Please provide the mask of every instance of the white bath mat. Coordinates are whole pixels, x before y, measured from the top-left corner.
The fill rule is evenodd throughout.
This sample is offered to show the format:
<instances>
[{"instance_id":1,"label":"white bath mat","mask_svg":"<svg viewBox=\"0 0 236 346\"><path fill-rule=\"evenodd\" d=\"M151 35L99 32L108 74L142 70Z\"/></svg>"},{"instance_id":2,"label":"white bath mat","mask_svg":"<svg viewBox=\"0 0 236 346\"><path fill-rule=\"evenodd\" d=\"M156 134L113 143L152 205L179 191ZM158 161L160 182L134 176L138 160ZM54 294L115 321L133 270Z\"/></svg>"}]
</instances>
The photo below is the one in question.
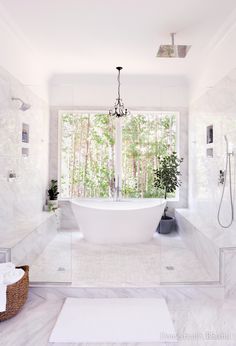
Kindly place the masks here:
<instances>
[{"instance_id":1,"label":"white bath mat","mask_svg":"<svg viewBox=\"0 0 236 346\"><path fill-rule=\"evenodd\" d=\"M129 299L125 298L119 299L87 299L67 298L55 325L50 337L50 342L66 343L131 343L135 342L139 343L164 342L177 342L174 327L168 309L167 305L164 299Z\"/></svg>"}]
</instances>

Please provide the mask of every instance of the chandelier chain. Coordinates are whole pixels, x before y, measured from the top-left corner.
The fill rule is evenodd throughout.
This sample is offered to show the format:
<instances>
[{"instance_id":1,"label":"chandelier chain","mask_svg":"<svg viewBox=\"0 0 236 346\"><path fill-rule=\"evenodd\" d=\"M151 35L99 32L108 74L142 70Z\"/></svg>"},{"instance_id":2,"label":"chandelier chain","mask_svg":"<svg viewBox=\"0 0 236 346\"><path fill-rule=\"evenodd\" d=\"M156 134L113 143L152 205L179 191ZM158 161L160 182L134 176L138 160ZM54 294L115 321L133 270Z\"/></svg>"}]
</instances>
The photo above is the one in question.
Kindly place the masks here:
<instances>
[{"instance_id":1,"label":"chandelier chain","mask_svg":"<svg viewBox=\"0 0 236 346\"><path fill-rule=\"evenodd\" d=\"M118 100L120 100L120 69L118 72L118 78L117 76L118 84Z\"/></svg>"},{"instance_id":2,"label":"chandelier chain","mask_svg":"<svg viewBox=\"0 0 236 346\"><path fill-rule=\"evenodd\" d=\"M119 66L115 68L118 70L117 83L118 81L118 97L115 103L114 108L109 110L109 115L114 116L119 118L125 116L129 114L129 112L127 108L125 108L125 107L120 96L120 88L121 84L120 79L120 72L122 69L123 68Z\"/></svg>"}]
</instances>

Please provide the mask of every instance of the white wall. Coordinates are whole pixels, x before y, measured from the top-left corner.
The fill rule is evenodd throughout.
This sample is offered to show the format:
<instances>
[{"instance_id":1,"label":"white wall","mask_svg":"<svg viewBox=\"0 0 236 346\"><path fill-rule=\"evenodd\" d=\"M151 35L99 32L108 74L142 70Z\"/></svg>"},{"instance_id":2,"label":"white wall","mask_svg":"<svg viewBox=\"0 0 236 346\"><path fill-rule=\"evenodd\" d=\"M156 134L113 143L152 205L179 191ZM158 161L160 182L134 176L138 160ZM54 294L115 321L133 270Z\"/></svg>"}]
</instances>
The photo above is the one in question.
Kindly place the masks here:
<instances>
[{"instance_id":1,"label":"white wall","mask_svg":"<svg viewBox=\"0 0 236 346\"><path fill-rule=\"evenodd\" d=\"M46 100L48 99L48 82L47 71L44 64L42 56L31 46L23 35L20 30L7 14L0 3L0 39L1 45L0 66L6 70L24 85L29 87L37 95Z\"/></svg>"},{"instance_id":2,"label":"white wall","mask_svg":"<svg viewBox=\"0 0 236 346\"><path fill-rule=\"evenodd\" d=\"M91 75L87 74L75 75L60 75L52 77L50 81L50 106L56 106L103 107L107 108L112 107L117 96L117 70L111 75ZM186 79L179 77L175 77L152 75L133 75L121 74L121 96L126 106L130 108L145 107L149 108L158 107L188 107L188 85Z\"/></svg>"},{"instance_id":3,"label":"white wall","mask_svg":"<svg viewBox=\"0 0 236 346\"><path fill-rule=\"evenodd\" d=\"M236 10L231 13L231 14L218 30L206 49L202 51L201 59L199 59L198 66L193 70L190 86L190 98L191 102L195 101L202 95L217 84L222 79L232 71L236 66L236 50L235 46L236 38Z\"/></svg>"}]
</instances>

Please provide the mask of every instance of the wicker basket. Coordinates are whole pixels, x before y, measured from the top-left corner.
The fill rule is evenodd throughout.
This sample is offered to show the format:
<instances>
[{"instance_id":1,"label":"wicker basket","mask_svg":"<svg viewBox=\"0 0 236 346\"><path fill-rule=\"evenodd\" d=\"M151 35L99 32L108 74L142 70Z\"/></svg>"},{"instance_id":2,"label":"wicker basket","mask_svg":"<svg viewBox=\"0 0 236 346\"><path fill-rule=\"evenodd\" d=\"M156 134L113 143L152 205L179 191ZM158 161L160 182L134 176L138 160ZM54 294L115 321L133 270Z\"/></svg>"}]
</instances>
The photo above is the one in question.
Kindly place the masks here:
<instances>
[{"instance_id":1,"label":"wicker basket","mask_svg":"<svg viewBox=\"0 0 236 346\"><path fill-rule=\"evenodd\" d=\"M26 301L28 295L29 279L29 266L20 266L22 267L17 267L15 268L20 268L24 270L25 272L23 277L17 282L13 284L7 286L7 298L6 311L0 313L0 322L1 322L15 316L22 307Z\"/></svg>"}]
</instances>

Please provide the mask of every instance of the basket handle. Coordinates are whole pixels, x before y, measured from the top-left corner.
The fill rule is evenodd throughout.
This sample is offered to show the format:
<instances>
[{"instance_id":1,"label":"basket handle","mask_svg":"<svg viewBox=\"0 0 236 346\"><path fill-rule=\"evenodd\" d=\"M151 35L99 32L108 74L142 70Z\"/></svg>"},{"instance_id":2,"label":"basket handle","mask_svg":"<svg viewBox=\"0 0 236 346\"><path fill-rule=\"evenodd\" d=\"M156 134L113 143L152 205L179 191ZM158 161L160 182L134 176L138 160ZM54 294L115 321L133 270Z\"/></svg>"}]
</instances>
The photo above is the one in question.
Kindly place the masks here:
<instances>
[{"instance_id":1,"label":"basket handle","mask_svg":"<svg viewBox=\"0 0 236 346\"><path fill-rule=\"evenodd\" d=\"M21 266L17 266L16 269L23 269L27 274L29 271L29 266L28 265L25 265Z\"/></svg>"}]
</instances>

